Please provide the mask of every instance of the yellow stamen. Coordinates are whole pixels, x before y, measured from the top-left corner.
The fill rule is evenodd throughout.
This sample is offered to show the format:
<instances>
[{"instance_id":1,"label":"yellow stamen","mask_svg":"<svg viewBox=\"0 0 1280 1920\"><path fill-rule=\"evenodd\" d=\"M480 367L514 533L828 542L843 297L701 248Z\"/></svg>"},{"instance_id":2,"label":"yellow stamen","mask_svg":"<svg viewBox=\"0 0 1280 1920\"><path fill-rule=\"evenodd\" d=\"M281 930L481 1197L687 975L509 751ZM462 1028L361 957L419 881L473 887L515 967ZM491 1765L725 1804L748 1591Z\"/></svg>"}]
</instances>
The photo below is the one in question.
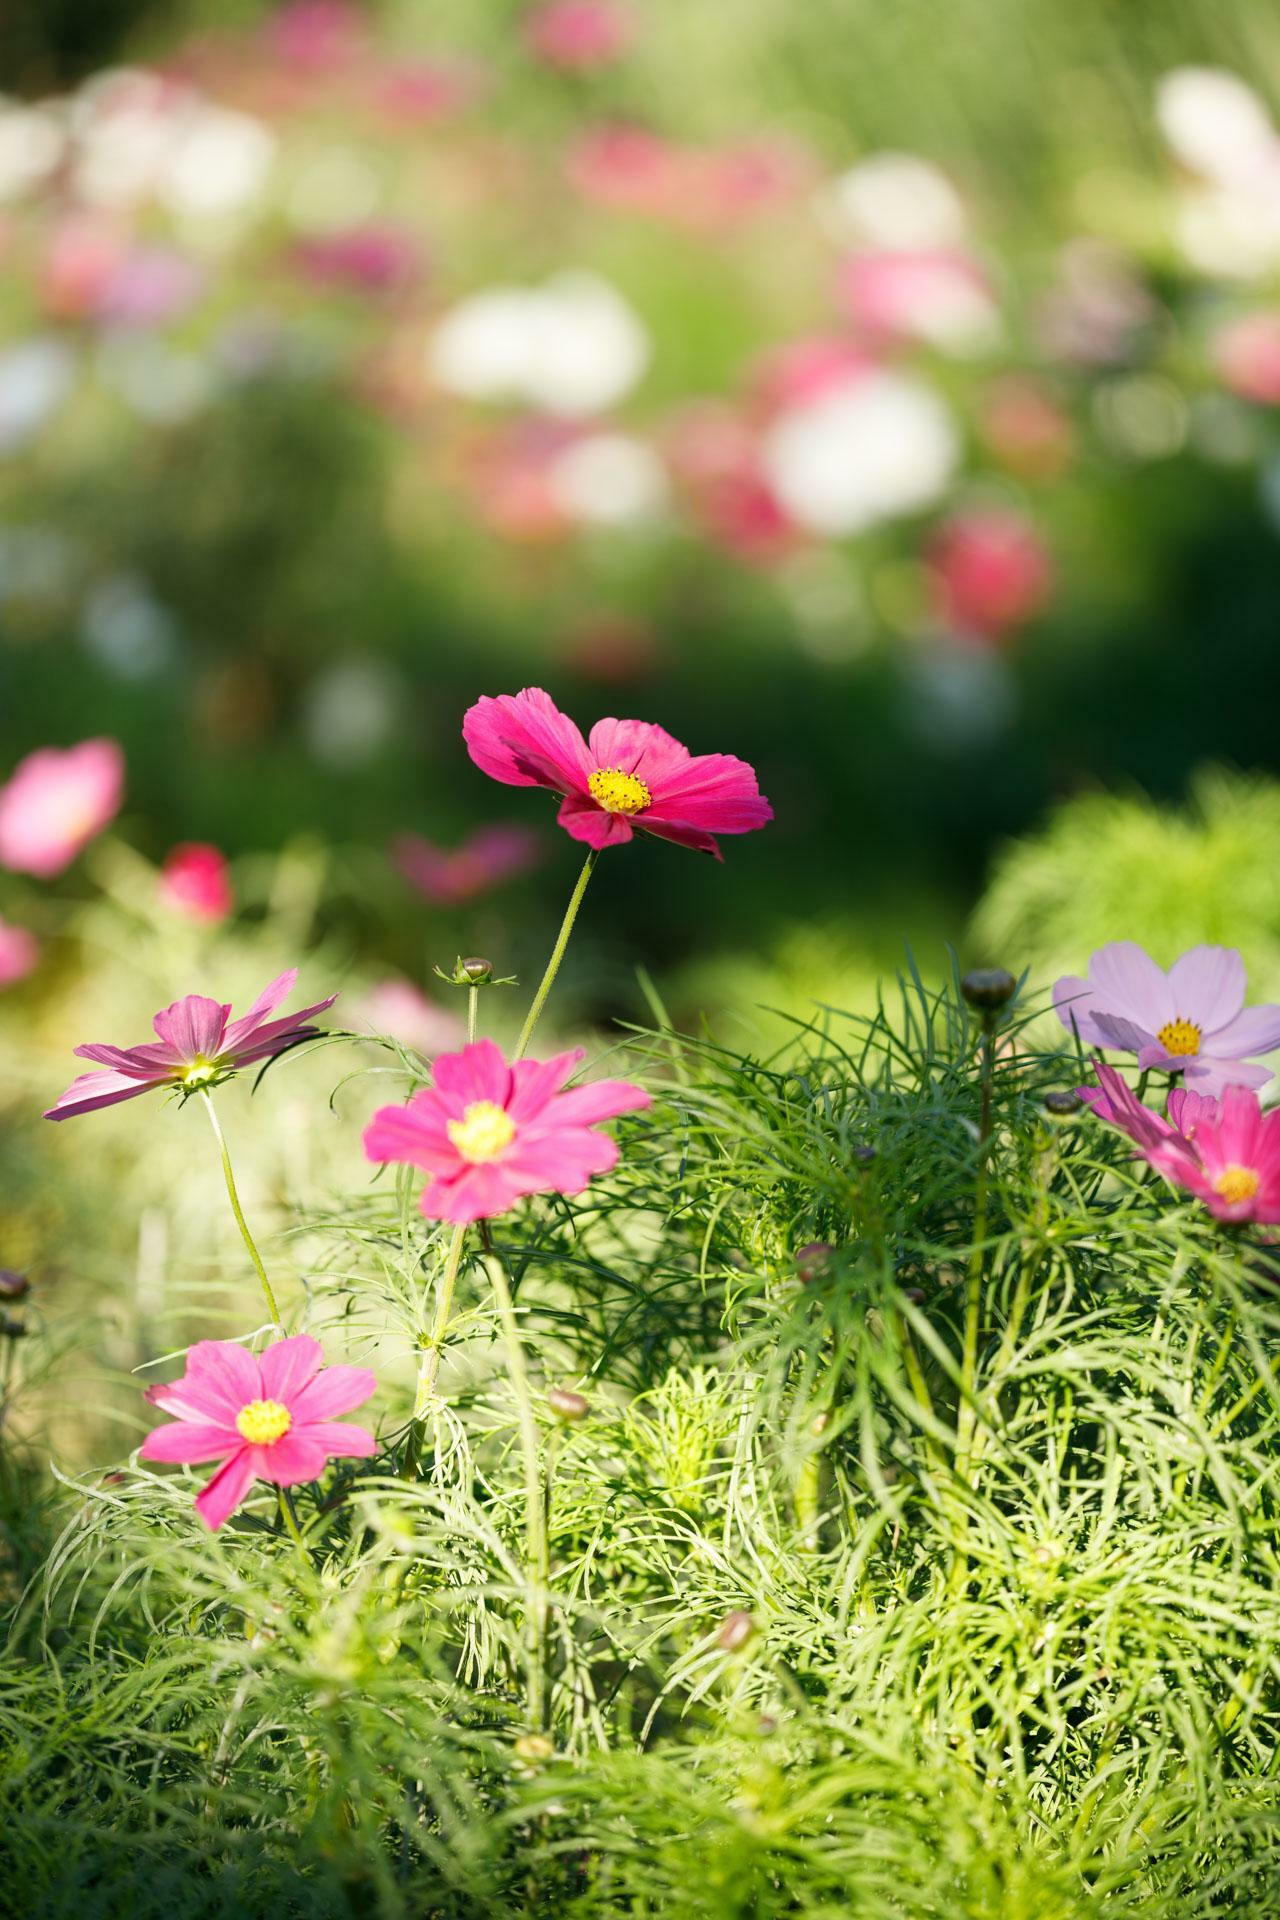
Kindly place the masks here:
<instances>
[{"instance_id":1,"label":"yellow stamen","mask_svg":"<svg viewBox=\"0 0 1280 1920\"><path fill-rule=\"evenodd\" d=\"M1177 1018L1163 1025L1158 1031L1156 1037L1169 1055L1177 1057L1193 1057L1199 1054L1202 1038L1202 1032L1199 1026L1182 1018Z\"/></svg>"},{"instance_id":2,"label":"yellow stamen","mask_svg":"<svg viewBox=\"0 0 1280 1920\"><path fill-rule=\"evenodd\" d=\"M611 813L630 816L642 812L651 805L652 797L649 787L635 775L616 768L601 768L590 774L588 784L591 795L603 809Z\"/></svg>"},{"instance_id":3,"label":"yellow stamen","mask_svg":"<svg viewBox=\"0 0 1280 1920\"><path fill-rule=\"evenodd\" d=\"M1230 1205L1240 1204L1254 1197L1259 1191L1260 1177L1255 1170L1235 1164L1227 1166L1214 1182L1214 1191Z\"/></svg>"},{"instance_id":4,"label":"yellow stamen","mask_svg":"<svg viewBox=\"0 0 1280 1920\"><path fill-rule=\"evenodd\" d=\"M491 1101L478 1101L467 1106L461 1119L447 1122L447 1130L450 1140L464 1159L477 1164L489 1163L499 1158L515 1137L516 1128L508 1113Z\"/></svg>"},{"instance_id":5,"label":"yellow stamen","mask_svg":"<svg viewBox=\"0 0 1280 1920\"><path fill-rule=\"evenodd\" d=\"M290 1431L292 1420L289 1408L274 1400L254 1400L242 1407L236 1418L236 1429L246 1441L255 1445L271 1445Z\"/></svg>"},{"instance_id":6,"label":"yellow stamen","mask_svg":"<svg viewBox=\"0 0 1280 1920\"><path fill-rule=\"evenodd\" d=\"M184 1085L191 1087L199 1087L205 1085L218 1076L218 1066L203 1056L197 1056L180 1071L179 1077Z\"/></svg>"}]
</instances>

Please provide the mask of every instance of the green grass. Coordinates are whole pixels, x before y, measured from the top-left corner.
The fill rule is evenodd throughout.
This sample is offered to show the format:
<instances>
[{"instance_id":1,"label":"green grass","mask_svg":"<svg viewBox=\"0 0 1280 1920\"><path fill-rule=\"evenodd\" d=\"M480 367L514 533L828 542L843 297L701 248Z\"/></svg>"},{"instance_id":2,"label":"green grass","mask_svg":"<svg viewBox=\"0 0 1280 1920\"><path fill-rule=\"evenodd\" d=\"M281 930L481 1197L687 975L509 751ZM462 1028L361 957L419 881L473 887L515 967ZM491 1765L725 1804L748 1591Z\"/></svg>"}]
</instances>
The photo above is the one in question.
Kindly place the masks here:
<instances>
[{"instance_id":1,"label":"green grass","mask_svg":"<svg viewBox=\"0 0 1280 1920\"><path fill-rule=\"evenodd\" d=\"M299 1493L309 1561L280 1533L265 1489L215 1538L197 1528L191 1477L138 1466L52 1488L11 1455L15 1608L0 1700L3 1873L21 1911L82 1916L299 1915L869 1916L869 1920L1054 1920L1280 1914L1277 1748L1277 1292L1267 1256L1176 1199L1091 1120L1049 1121L1042 1094L1073 1082L1074 1062L1005 1046L996 1053L987 1229L974 1239L980 1101L977 1035L960 1003L912 985L869 1021L827 1013L764 1060L665 1033L635 1036L630 1063L661 1091L656 1111L623 1123L620 1168L576 1202L536 1202L498 1225L534 1370L550 1499L552 1713L545 1745L526 1738L522 1463L484 1256L465 1261L453 1331L416 1475L400 1477L410 1389L392 1389L381 1460ZM296 1223L307 1321L337 1350L403 1361L425 1333L444 1242L420 1221L411 1184L387 1178ZM556 1382L582 1388L590 1416L557 1427L541 1397ZM839 1250L808 1283L796 1277L795 1249L820 1238ZM976 1364L964 1368L966 1297L977 1282ZM721 1623L739 1609L754 1622L744 1645L722 1645Z\"/></svg>"}]
</instances>

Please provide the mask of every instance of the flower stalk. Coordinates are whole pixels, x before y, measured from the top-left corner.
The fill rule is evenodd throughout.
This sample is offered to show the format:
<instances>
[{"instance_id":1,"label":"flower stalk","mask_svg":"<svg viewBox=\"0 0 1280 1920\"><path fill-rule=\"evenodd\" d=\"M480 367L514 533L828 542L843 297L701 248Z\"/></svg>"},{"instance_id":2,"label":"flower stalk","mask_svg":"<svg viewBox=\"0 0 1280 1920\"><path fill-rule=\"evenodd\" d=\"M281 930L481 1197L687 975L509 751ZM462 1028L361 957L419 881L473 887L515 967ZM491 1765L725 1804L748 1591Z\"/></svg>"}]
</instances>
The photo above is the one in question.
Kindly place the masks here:
<instances>
[{"instance_id":1,"label":"flower stalk","mask_svg":"<svg viewBox=\"0 0 1280 1920\"><path fill-rule=\"evenodd\" d=\"M421 1439L427 1413L435 1396L438 1373L450 1321L466 1231L466 1225L457 1225L453 1230L437 1288L435 1312L431 1334L419 1370L409 1436L401 1469L401 1477L407 1480L415 1477L420 1453Z\"/></svg>"},{"instance_id":2,"label":"flower stalk","mask_svg":"<svg viewBox=\"0 0 1280 1920\"><path fill-rule=\"evenodd\" d=\"M537 989L520 1033L513 1059L520 1060L526 1053L546 1001L560 969L586 889L599 857L598 849L592 848L588 853L568 905L546 969Z\"/></svg>"},{"instance_id":3,"label":"flower stalk","mask_svg":"<svg viewBox=\"0 0 1280 1920\"><path fill-rule=\"evenodd\" d=\"M262 1259L246 1220L239 1198L228 1148L211 1096L207 1089L200 1089L200 1097L207 1112L219 1150L224 1178L230 1204L243 1241L259 1278L273 1326L283 1332L283 1326L274 1294Z\"/></svg>"}]
</instances>

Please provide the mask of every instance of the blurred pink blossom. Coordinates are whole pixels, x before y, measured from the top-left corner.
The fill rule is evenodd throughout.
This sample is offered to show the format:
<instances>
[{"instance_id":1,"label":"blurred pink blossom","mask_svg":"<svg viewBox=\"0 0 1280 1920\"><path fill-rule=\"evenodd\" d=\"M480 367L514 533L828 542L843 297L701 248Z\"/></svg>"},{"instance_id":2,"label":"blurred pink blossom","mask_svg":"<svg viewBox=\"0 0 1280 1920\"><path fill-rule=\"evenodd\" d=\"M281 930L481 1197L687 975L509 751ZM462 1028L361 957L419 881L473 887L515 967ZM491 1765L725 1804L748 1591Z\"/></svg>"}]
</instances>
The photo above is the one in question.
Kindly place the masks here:
<instances>
[{"instance_id":1,"label":"blurred pink blossom","mask_svg":"<svg viewBox=\"0 0 1280 1920\"><path fill-rule=\"evenodd\" d=\"M311 74L336 72L346 65L360 49L366 37L366 20L360 9L341 0L293 0L270 19L267 30L271 50L282 66Z\"/></svg>"},{"instance_id":2,"label":"blurred pink blossom","mask_svg":"<svg viewBox=\"0 0 1280 1920\"><path fill-rule=\"evenodd\" d=\"M1280 310L1254 313L1235 320L1223 327L1212 340L1212 357L1220 375L1230 390L1245 399L1267 405L1280 405Z\"/></svg>"},{"instance_id":3,"label":"blurred pink blossom","mask_svg":"<svg viewBox=\"0 0 1280 1920\"><path fill-rule=\"evenodd\" d=\"M1006 374L991 383L982 398L980 424L982 434L993 455L1018 477L1029 480L1053 479L1067 468L1074 454L1075 432L1069 416L1051 393L1030 375Z\"/></svg>"},{"instance_id":4,"label":"blurred pink blossom","mask_svg":"<svg viewBox=\"0 0 1280 1920\"><path fill-rule=\"evenodd\" d=\"M384 223L371 223L312 238L297 245L295 257L306 274L317 283L330 286L343 286L369 293L385 293L404 289L421 278L422 258L420 246L414 237L403 230Z\"/></svg>"},{"instance_id":5,"label":"blurred pink blossom","mask_svg":"<svg viewBox=\"0 0 1280 1920\"><path fill-rule=\"evenodd\" d=\"M811 335L788 342L768 352L755 369L755 386L764 404L770 411L798 404L805 404L873 367L877 363L865 347L838 335Z\"/></svg>"},{"instance_id":6,"label":"blurred pink blossom","mask_svg":"<svg viewBox=\"0 0 1280 1920\"><path fill-rule=\"evenodd\" d=\"M56 217L44 238L36 272L38 296L45 314L54 319L74 319L95 312L126 254L128 243L117 222L91 213L76 211Z\"/></svg>"},{"instance_id":7,"label":"blurred pink blossom","mask_svg":"<svg viewBox=\"0 0 1280 1920\"><path fill-rule=\"evenodd\" d=\"M747 419L730 405L708 401L685 408L669 423L664 444L671 470L685 492L692 515L708 539L724 551L752 564L771 565L792 551L801 534L774 495L763 472L757 435ZM816 363L801 370L797 365L765 378L765 392L770 399L784 387L819 379Z\"/></svg>"},{"instance_id":8,"label":"blurred pink blossom","mask_svg":"<svg viewBox=\"0 0 1280 1920\"><path fill-rule=\"evenodd\" d=\"M520 825L498 825L477 830L454 849L444 849L415 834L405 833L395 840L390 851L394 866L431 904L453 906L489 892L509 878L532 869L541 858L541 843L538 834Z\"/></svg>"},{"instance_id":9,"label":"blurred pink blossom","mask_svg":"<svg viewBox=\"0 0 1280 1920\"><path fill-rule=\"evenodd\" d=\"M388 1035L430 1059L440 1052L461 1045L464 1038L464 1024L460 1018L431 1000L415 985L404 979L390 978L375 986L365 995L357 1010L359 1017L376 1032Z\"/></svg>"},{"instance_id":10,"label":"blurred pink blossom","mask_svg":"<svg viewBox=\"0 0 1280 1920\"><path fill-rule=\"evenodd\" d=\"M164 862L160 884L161 897L166 905L191 919L210 924L220 922L231 913L234 903L226 858L218 848L206 843L184 843L175 847Z\"/></svg>"},{"instance_id":11,"label":"blurred pink blossom","mask_svg":"<svg viewBox=\"0 0 1280 1920\"><path fill-rule=\"evenodd\" d=\"M110 324L128 326L159 326L182 316L199 300L205 288L205 276L197 263L175 249L158 246L132 248L117 259L96 290L92 305L97 317Z\"/></svg>"},{"instance_id":12,"label":"blurred pink blossom","mask_svg":"<svg viewBox=\"0 0 1280 1920\"><path fill-rule=\"evenodd\" d=\"M62 872L88 843L108 825L118 811L123 795L124 760L117 742L99 737L65 750L48 746L25 757L0 792L0 865L48 879Z\"/></svg>"},{"instance_id":13,"label":"blurred pink blossom","mask_svg":"<svg viewBox=\"0 0 1280 1920\"><path fill-rule=\"evenodd\" d=\"M635 23L629 11L610 0L548 0L524 17L524 35L531 50L547 64L568 71L586 73L611 64L625 52L633 39Z\"/></svg>"},{"instance_id":14,"label":"blurred pink blossom","mask_svg":"<svg viewBox=\"0 0 1280 1920\"><path fill-rule=\"evenodd\" d=\"M483 74L478 66L458 60L414 60L390 63L375 79L373 91L376 104L392 118L410 124L429 121L443 117L472 103L483 88Z\"/></svg>"},{"instance_id":15,"label":"blurred pink blossom","mask_svg":"<svg viewBox=\"0 0 1280 1920\"><path fill-rule=\"evenodd\" d=\"M838 278L838 297L843 310L855 327L869 339L882 342L919 341L949 353L966 354L990 345L998 331L998 317L991 285L984 269L973 256L955 248L913 251L873 251L856 254L843 261Z\"/></svg>"},{"instance_id":16,"label":"blurred pink blossom","mask_svg":"<svg viewBox=\"0 0 1280 1920\"><path fill-rule=\"evenodd\" d=\"M39 949L35 936L26 929L12 925L0 918L0 989L11 986L28 976L34 969L38 961Z\"/></svg>"},{"instance_id":17,"label":"blurred pink blossom","mask_svg":"<svg viewBox=\"0 0 1280 1920\"><path fill-rule=\"evenodd\" d=\"M1020 514L1005 508L976 508L955 514L941 527L931 543L928 556L939 614L954 633L996 640L1040 613L1049 600L1054 579L1047 547L1034 527Z\"/></svg>"}]
</instances>

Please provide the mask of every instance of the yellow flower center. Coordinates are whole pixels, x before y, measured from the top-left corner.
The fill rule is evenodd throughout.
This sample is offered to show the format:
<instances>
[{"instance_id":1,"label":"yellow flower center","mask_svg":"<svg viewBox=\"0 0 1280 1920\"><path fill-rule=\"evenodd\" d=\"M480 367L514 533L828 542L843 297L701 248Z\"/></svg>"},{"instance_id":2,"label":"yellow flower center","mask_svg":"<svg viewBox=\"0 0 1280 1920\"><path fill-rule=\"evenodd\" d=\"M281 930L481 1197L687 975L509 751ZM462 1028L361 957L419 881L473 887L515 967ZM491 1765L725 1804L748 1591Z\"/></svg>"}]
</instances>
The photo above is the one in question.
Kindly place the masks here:
<instances>
[{"instance_id":1,"label":"yellow flower center","mask_svg":"<svg viewBox=\"0 0 1280 1920\"><path fill-rule=\"evenodd\" d=\"M461 1119L449 1121L446 1126L449 1138L461 1156L470 1162L484 1164L498 1159L515 1137L516 1125L503 1108L490 1101L478 1101L467 1106Z\"/></svg>"},{"instance_id":2,"label":"yellow flower center","mask_svg":"<svg viewBox=\"0 0 1280 1920\"><path fill-rule=\"evenodd\" d=\"M1194 1057L1199 1053L1202 1037L1201 1027L1189 1021L1179 1018L1166 1023L1158 1031L1156 1037L1169 1055L1177 1057Z\"/></svg>"},{"instance_id":3,"label":"yellow flower center","mask_svg":"<svg viewBox=\"0 0 1280 1920\"><path fill-rule=\"evenodd\" d=\"M1227 1166L1214 1182L1214 1191L1230 1205L1237 1205L1254 1197L1260 1189L1260 1177L1255 1170L1235 1164Z\"/></svg>"},{"instance_id":4,"label":"yellow flower center","mask_svg":"<svg viewBox=\"0 0 1280 1920\"><path fill-rule=\"evenodd\" d=\"M647 785L635 775L616 768L601 768L590 774L588 784L591 795L604 810L615 814L632 815L642 812L651 805L652 795Z\"/></svg>"},{"instance_id":5,"label":"yellow flower center","mask_svg":"<svg viewBox=\"0 0 1280 1920\"><path fill-rule=\"evenodd\" d=\"M179 1077L184 1085L197 1088L206 1084L217 1077L218 1069L215 1063L202 1056L197 1056L181 1070Z\"/></svg>"},{"instance_id":6,"label":"yellow flower center","mask_svg":"<svg viewBox=\"0 0 1280 1920\"><path fill-rule=\"evenodd\" d=\"M242 1407L236 1418L236 1429L246 1441L254 1445L271 1445L285 1435L291 1429L292 1419L288 1408L275 1400L254 1400Z\"/></svg>"}]
</instances>

